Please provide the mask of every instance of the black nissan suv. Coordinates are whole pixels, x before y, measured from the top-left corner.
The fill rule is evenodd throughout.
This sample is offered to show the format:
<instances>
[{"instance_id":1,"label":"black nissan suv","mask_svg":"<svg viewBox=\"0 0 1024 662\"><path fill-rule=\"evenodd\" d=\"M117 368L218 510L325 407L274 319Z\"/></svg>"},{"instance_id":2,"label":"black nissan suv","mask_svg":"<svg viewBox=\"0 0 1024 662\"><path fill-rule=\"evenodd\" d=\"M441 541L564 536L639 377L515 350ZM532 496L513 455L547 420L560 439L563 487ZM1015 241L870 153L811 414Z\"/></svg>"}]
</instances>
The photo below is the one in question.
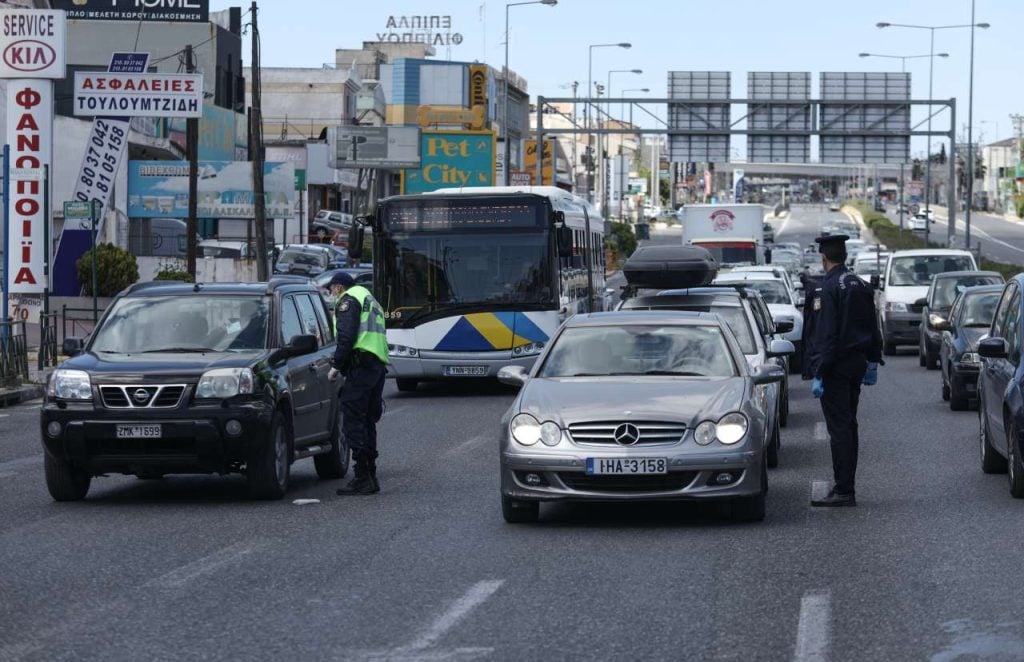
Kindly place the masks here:
<instances>
[{"instance_id":1,"label":"black nissan suv","mask_svg":"<svg viewBox=\"0 0 1024 662\"><path fill-rule=\"evenodd\" d=\"M287 492L292 461L312 456L320 479L338 479L347 473L350 455L341 433L337 383L327 380L335 342L330 314L314 284L303 278L289 276L272 278L269 283L197 284L151 282L133 285L115 299L88 340L69 338L64 341L64 353L72 357L51 374L41 414L46 483L52 497L59 502L84 499L94 476L117 473L149 478L178 473L244 473L252 498L279 499Z\"/></svg>"}]
</instances>

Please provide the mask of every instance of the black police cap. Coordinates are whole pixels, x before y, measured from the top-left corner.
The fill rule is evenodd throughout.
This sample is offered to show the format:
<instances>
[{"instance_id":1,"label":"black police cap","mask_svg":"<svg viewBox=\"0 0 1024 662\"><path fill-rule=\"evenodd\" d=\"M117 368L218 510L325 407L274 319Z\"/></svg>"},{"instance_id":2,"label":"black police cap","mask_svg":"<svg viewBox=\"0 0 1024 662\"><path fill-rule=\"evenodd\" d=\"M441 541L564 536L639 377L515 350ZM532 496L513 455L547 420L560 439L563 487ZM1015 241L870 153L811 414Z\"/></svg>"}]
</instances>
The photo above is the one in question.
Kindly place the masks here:
<instances>
[{"instance_id":1,"label":"black police cap","mask_svg":"<svg viewBox=\"0 0 1024 662\"><path fill-rule=\"evenodd\" d=\"M815 242L819 244L819 252L823 254L832 261L844 261L846 257L846 251L845 242L850 238L846 235L830 235L826 236L821 236L815 239Z\"/></svg>"}]
</instances>

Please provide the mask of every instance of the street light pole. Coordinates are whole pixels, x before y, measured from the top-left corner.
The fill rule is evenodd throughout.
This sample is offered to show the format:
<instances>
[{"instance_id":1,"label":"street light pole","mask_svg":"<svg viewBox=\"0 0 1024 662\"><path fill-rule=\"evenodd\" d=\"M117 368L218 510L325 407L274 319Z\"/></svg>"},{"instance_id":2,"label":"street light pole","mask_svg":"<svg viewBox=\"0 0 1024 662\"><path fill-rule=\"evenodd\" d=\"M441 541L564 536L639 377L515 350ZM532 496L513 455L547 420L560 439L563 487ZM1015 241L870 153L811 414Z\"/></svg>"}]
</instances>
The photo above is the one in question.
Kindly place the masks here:
<instances>
[{"instance_id":1,"label":"street light pole","mask_svg":"<svg viewBox=\"0 0 1024 662\"><path fill-rule=\"evenodd\" d=\"M506 3L505 22L505 60L503 80L503 107L502 130L504 145L504 155L502 164L504 179L503 185L508 185L510 181L511 148L510 144L508 120L509 116L509 89L508 80L510 72L509 65L509 44L510 40L509 25L509 11L511 7L516 6L535 4L542 4L553 6L557 4L557 0L531 0L524 2Z\"/></svg>"},{"instance_id":2,"label":"street light pole","mask_svg":"<svg viewBox=\"0 0 1024 662\"><path fill-rule=\"evenodd\" d=\"M602 212L606 217L610 212L610 204L611 174L606 165L602 165L601 172ZM618 70L609 70L607 74L607 84L605 90L606 99L608 99L606 116L608 120L612 120L610 115L612 94L611 89L612 74L621 73L630 73L639 75L643 73L643 69L622 69ZM610 138L606 136L599 137L600 150L603 158L605 150L604 144L608 145L607 151L610 151ZM619 140L621 154L621 134ZM620 193L620 208L621 206L621 191Z\"/></svg>"},{"instance_id":3,"label":"street light pole","mask_svg":"<svg viewBox=\"0 0 1024 662\"><path fill-rule=\"evenodd\" d=\"M584 125L587 130L591 129L590 122L591 110L589 100L593 95L594 87L592 73L593 49L599 48L615 47L629 49L632 43L624 42L619 43L595 44L588 46L588 75L587 96L588 102L584 108ZM589 175L591 168L588 162L586 170L585 178L587 186L587 197L593 203L593 192ZM587 147L591 147L591 141L592 135L587 132ZM590 162L594 160L594 154L592 150Z\"/></svg>"},{"instance_id":4,"label":"street light pole","mask_svg":"<svg viewBox=\"0 0 1024 662\"><path fill-rule=\"evenodd\" d=\"M934 38L936 30L970 28L972 32L971 77L971 96L973 96L973 28L978 27L985 29L990 28L990 23L974 23L974 4L972 0L972 23L957 25L929 26L880 22L875 25L880 29L888 27L901 27L911 29L922 29L929 30L930 34L929 77L929 101L933 98ZM926 173L925 208L926 216L930 208L931 157L931 134L933 114L929 106L928 113L928 127ZM951 220L948 225L947 238L947 243L951 243L955 232L955 223ZM927 242L930 236L930 220L926 225L925 241ZM949 215L950 219L955 219L955 196L954 199L954 209L950 210ZM956 183L951 179L949 186L953 187ZM953 158L954 144L951 150L950 158ZM972 97L969 101L969 106L972 106Z\"/></svg>"},{"instance_id":5,"label":"street light pole","mask_svg":"<svg viewBox=\"0 0 1024 662\"><path fill-rule=\"evenodd\" d=\"M967 182L965 208L965 240L964 249L971 250L971 230L974 174L975 151L973 141L973 96L975 37L975 0L971 0L971 9L970 48L968 115L968 130L967 134L968 146Z\"/></svg>"}]
</instances>

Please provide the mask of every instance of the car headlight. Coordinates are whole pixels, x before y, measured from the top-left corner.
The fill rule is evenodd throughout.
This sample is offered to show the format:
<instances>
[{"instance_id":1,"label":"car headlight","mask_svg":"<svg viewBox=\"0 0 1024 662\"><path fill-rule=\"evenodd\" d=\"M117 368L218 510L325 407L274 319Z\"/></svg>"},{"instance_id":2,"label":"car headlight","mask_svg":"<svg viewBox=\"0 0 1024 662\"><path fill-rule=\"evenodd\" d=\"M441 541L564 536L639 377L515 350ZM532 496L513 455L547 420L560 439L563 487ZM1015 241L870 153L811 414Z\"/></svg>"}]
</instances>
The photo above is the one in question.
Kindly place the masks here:
<instances>
[{"instance_id":1,"label":"car headlight","mask_svg":"<svg viewBox=\"0 0 1024 662\"><path fill-rule=\"evenodd\" d=\"M972 352L968 352L961 355L959 362L960 364L976 365L980 364L980 357L978 353Z\"/></svg>"},{"instance_id":2,"label":"car headlight","mask_svg":"<svg viewBox=\"0 0 1024 662\"><path fill-rule=\"evenodd\" d=\"M418 357L418 350L414 348L393 344L388 344L388 352L389 356L395 356L400 357L404 356L413 357Z\"/></svg>"},{"instance_id":3,"label":"car headlight","mask_svg":"<svg viewBox=\"0 0 1024 662\"><path fill-rule=\"evenodd\" d=\"M736 444L744 438L746 434L748 425L746 417L742 414L738 413L730 413L720 419L717 425L717 431L716 436L721 443L728 445Z\"/></svg>"},{"instance_id":4,"label":"car headlight","mask_svg":"<svg viewBox=\"0 0 1024 662\"><path fill-rule=\"evenodd\" d=\"M542 342L537 342L535 343L531 343L514 348L513 355L517 357L531 356L540 354L544 348L545 344Z\"/></svg>"},{"instance_id":5,"label":"car headlight","mask_svg":"<svg viewBox=\"0 0 1024 662\"><path fill-rule=\"evenodd\" d=\"M930 326L934 327L946 321L944 317L935 313L930 313L928 319Z\"/></svg>"},{"instance_id":6,"label":"car headlight","mask_svg":"<svg viewBox=\"0 0 1024 662\"><path fill-rule=\"evenodd\" d=\"M528 414L518 414L511 420L510 427L510 431L514 440L525 446L530 446L534 445L541 440L541 424L532 416Z\"/></svg>"},{"instance_id":7,"label":"car headlight","mask_svg":"<svg viewBox=\"0 0 1024 662\"><path fill-rule=\"evenodd\" d=\"M886 312L891 312L904 313L908 311L906 303L897 302L886 302L885 307Z\"/></svg>"},{"instance_id":8,"label":"car headlight","mask_svg":"<svg viewBox=\"0 0 1024 662\"><path fill-rule=\"evenodd\" d=\"M710 421L704 421L697 426L694 431L694 440L700 445L707 445L714 441L716 434L716 424Z\"/></svg>"},{"instance_id":9,"label":"car headlight","mask_svg":"<svg viewBox=\"0 0 1024 662\"><path fill-rule=\"evenodd\" d=\"M57 369L51 376L47 389L48 396L66 400L92 400L91 380L88 373L80 370L64 369Z\"/></svg>"},{"instance_id":10,"label":"car headlight","mask_svg":"<svg viewBox=\"0 0 1024 662\"><path fill-rule=\"evenodd\" d=\"M254 390L254 377L252 371L247 368L224 368L207 371L203 374L196 389L196 398L210 398L223 399L242 394L251 394Z\"/></svg>"},{"instance_id":11,"label":"car headlight","mask_svg":"<svg viewBox=\"0 0 1024 662\"><path fill-rule=\"evenodd\" d=\"M543 444L547 446L556 446L561 441L562 431L556 423L549 421L545 421L540 428L540 437Z\"/></svg>"}]
</instances>

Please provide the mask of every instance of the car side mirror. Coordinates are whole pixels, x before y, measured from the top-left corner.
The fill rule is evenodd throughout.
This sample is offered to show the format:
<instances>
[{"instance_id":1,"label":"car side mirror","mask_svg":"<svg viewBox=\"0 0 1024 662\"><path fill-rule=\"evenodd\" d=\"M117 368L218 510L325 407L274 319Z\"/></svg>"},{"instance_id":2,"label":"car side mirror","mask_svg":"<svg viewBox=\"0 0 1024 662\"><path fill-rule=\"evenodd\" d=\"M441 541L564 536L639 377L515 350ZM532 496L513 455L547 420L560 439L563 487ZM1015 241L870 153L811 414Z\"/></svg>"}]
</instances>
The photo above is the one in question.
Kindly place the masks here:
<instances>
[{"instance_id":1,"label":"car side mirror","mask_svg":"<svg viewBox=\"0 0 1024 662\"><path fill-rule=\"evenodd\" d=\"M77 337L66 337L62 344L62 354L65 356L72 357L80 355L84 350L84 339Z\"/></svg>"},{"instance_id":2,"label":"car side mirror","mask_svg":"<svg viewBox=\"0 0 1024 662\"><path fill-rule=\"evenodd\" d=\"M781 357L796 353L795 347L792 342L782 339L775 339L770 341L768 348L767 355L770 357Z\"/></svg>"},{"instance_id":3,"label":"car side mirror","mask_svg":"<svg viewBox=\"0 0 1024 662\"><path fill-rule=\"evenodd\" d=\"M1005 339L997 337L990 337L979 341L978 348L978 354L982 357L992 359L999 359L1008 358L1008 344Z\"/></svg>"},{"instance_id":4,"label":"car side mirror","mask_svg":"<svg viewBox=\"0 0 1024 662\"><path fill-rule=\"evenodd\" d=\"M951 331L952 328L948 320L942 319L932 324L933 328L938 331Z\"/></svg>"},{"instance_id":5,"label":"car side mirror","mask_svg":"<svg viewBox=\"0 0 1024 662\"><path fill-rule=\"evenodd\" d=\"M285 346L274 351L269 358L269 363L273 364L294 357L308 355L318 350L318 340L316 336L311 334L293 336Z\"/></svg>"},{"instance_id":6,"label":"car side mirror","mask_svg":"<svg viewBox=\"0 0 1024 662\"><path fill-rule=\"evenodd\" d=\"M786 378L786 372L782 367L774 364L761 366L753 373L752 378L755 385L765 385L773 383L780 383Z\"/></svg>"},{"instance_id":7,"label":"car side mirror","mask_svg":"<svg viewBox=\"0 0 1024 662\"><path fill-rule=\"evenodd\" d=\"M573 253L573 232L571 228L563 225L556 228L556 235L557 249L559 257L566 258L571 257Z\"/></svg>"},{"instance_id":8,"label":"car side mirror","mask_svg":"<svg viewBox=\"0 0 1024 662\"><path fill-rule=\"evenodd\" d=\"M784 334L792 332L795 328L793 319L784 318L775 320L774 321L777 333Z\"/></svg>"},{"instance_id":9,"label":"car side mirror","mask_svg":"<svg viewBox=\"0 0 1024 662\"><path fill-rule=\"evenodd\" d=\"M504 366L498 371L497 378L500 383L519 388L523 386L528 379L528 374L526 369L522 366L513 366Z\"/></svg>"},{"instance_id":10,"label":"car side mirror","mask_svg":"<svg viewBox=\"0 0 1024 662\"><path fill-rule=\"evenodd\" d=\"M877 275L872 275L870 278L870 283L872 288L876 290L884 290L884 284L881 278Z\"/></svg>"},{"instance_id":11,"label":"car side mirror","mask_svg":"<svg viewBox=\"0 0 1024 662\"><path fill-rule=\"evenodd\" d=\"M914 305L917 306L923 307L928 305L928 301L926 297L922 297L924 298L920 298L914 302Z\"/></svg>"},{"instance_id":12,"label":"car side mirror","mask_svg":"<svg viewBox=\"0 0 1024 662\"><path fill-rule=\"evenodd\" d=\"M363 251L363 246L365 235L365 227L360 223L356 223L349 229L348 238L348 257L357 261L361 258Z\"/></svg>"}]
</instances>

